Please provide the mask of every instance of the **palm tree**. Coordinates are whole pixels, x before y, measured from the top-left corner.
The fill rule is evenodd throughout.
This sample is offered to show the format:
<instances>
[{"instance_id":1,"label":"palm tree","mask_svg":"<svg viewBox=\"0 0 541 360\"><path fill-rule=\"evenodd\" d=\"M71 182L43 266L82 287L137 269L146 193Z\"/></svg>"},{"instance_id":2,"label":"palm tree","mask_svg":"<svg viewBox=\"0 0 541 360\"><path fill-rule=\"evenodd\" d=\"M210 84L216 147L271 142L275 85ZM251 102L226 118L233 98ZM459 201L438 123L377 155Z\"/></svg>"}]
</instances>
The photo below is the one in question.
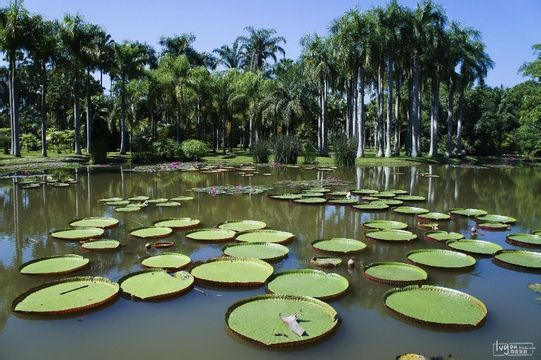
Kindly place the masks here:
<instances>
[{"instance_id":1,"label":"palm tree","mask_svg":"<svg viewBox=\"0 0 541 360\"><path fill-rule=\"evenodd\" d=\"M266 61L270 58L276 63L277 61L277 52L285 56L285 51L280 45L287 42L283 36L275 36L277 30L271 29L256 29L251 26L249 26L244 29L248 32L248 36L241 36L237 39L242 43L242 50L245 54L246 60L246 66L248 69L256 71L261 70L265 70Z\"/></svg>"},{"instance_id":2,"label":"palm tree","mask_svg":"<svg viewBox=\"0 0 541 360\"><path fill-rule=\"evenodd\" d=\"M532 45L532 49L534 53L538 58L534 60L526 63L521 66L519 70L524 76L528 76L541 82L541 43Z\"/></svg>"},{"instance_id":3,"label":"palm tree","mask_svg":"<svg viewBox=\"0 0 541 360\"><path fill-rule=\"evenodd\" d=\"M241 69L244 64L245 56L241 42L240 38L237 38L233 43L231 47L228 45L223 45L219 48L213 50L213 52L217 54L219 58L219 63L223 65L229 69Z\"/></svg>"},{"instance_id":4,"label":"palm tree","mask_svg":"<svg viewBox=\"0 0 541 360\"><path fill-rule=\"evenodd\" d=\"M162 37L158 43L163 47L162 55L170 55L174 57L178 57L182 55L186 56L190 64L194 66L202 66L206 65L205 61L206 61L204 54L199 53L193 46L193 42L197 39L193 34L183 34L170 37Z\"/></svg>"}]
</instances>

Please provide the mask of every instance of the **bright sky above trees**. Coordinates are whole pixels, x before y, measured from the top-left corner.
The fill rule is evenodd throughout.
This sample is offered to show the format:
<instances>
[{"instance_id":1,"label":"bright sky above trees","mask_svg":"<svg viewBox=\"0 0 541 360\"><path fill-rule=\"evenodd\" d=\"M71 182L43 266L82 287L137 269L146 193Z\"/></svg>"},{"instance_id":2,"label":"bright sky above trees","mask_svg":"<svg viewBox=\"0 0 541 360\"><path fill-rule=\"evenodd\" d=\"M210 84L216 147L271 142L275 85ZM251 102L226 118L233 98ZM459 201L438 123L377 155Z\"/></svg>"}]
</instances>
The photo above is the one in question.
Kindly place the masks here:
<instances>
[{"instance_id":1,"label":"bright sky above trees","mask_svg":"<svg viewBox=\"0 0 541 360\"><path fill-rule=\"evenodd\" d=\"M326 34L331 21L355 5L364 10L376 5L387 4L386 0L206 0L189 1L169 0L151 1L147 0L46 0L24 0L28 11L40 13L49 18L60 18L65 13L80 13L90 22L102 25L117 40L141 40L156 47L160 36L190 32L197 36L196 49L209 51L224 44L231 44L246 26L275 28L278 34L285 37L288 41L285 47L287 57L296 59L300 51L299 38L308 33L315 32ZM533 59L531 45L541 42L539 22L541 15L541 0L440 0L450 18L481 31L489 53L495 62L495 68L488 74L487 83L492 86L502 85L511 86L525 80L517 71L524 61ZM418 0L399 0L402 4L414 7ZM9 0L0 0L0 6L5 6Z\"/></svg>"}]
</instances>

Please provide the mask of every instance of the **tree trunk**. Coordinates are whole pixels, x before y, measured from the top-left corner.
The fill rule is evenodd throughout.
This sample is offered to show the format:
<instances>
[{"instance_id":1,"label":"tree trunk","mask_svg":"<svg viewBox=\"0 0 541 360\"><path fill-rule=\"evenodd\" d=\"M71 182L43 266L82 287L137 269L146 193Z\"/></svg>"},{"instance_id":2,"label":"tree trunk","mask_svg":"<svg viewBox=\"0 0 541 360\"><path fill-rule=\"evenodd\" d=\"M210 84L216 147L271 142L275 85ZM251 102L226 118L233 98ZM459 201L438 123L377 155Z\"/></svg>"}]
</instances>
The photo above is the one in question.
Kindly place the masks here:
<instances>
[{"instance_id":1,"label":"tree trunk","mask_svg":"<svg viewBox=\"0 0 541 360\"><path fill-rule=\"evenodd\" d=\"M447 114L447 133L446 152L446 156L449 157L452 155L452 129L454 113L454 100L455 84L453 79L451 78L449 83L448 92L448 105L449 103Z\"/></svg>"},{"instance_id":2,"label":"tree trunk","mask_svg":"<svg viewBox=\"0 0 541 360\"><path fill-rule=\"evenodd\" d=\"M354 112L353 108L354 98L354 89L355 83L353 74L347 82L346 97L347 108L346 117L345 132L348 137L351 137L353 134L353 125L354 123L353 118Z\"/></svg>"},{"instance_id":3,"label":"tree trunk","mask_svg":"<svg viewBox=\"0 0 541 360\"><path fill-rule=\"evenodd\" d=\"M438 134L439 122L439 112L440 104L439 95L440 91L439 80L437 74L434 74L431 82L432 92L431 116L430 139L430 144L429 157L438 157L438 148L439 138ZM434 71L437 72L437 69Z\"/></svg>"},{"instance_id":4,"label":"tree trunk","mask_svg":"<svg viewBox=\"0 0 541 360\"><path fill-rule=\"evenodd\" d=\"M180 126L181 118L180 120L181 115L180 106L177 101L176 118L176 142L179 143L180 143Z\"/></svg>"},{"instance_id":5,"label":"tree trunk","mask_svg":"<svg viewBox=\"0 0 541 360\"><path fill-rule=\"evenodd\" d=\"M464 98L464 88L461 88L460 91L458 108L457 127L457 140L456 138L457 144L457 155L462 155L462 124L463 120Z\"/></svg>"},{"instance_id":6,"label":"tree trunk","mask_svg":"<svg viewBox=\"0 0 541 360\"><path fill-rule=\"evenodd\" d=\"M126 154L127 150L127 140L126 117L126 100L125 87L126 79L123 77L121 80L121 118L120 129L121 137L120 154L122 155Z\"/></svg>"},{"instance_id":7,"label":"tree trunk","mask_svg":"<svg viewBox=\"0 0 541 360\"><path fill-rule=\"evenodd\" d=\"M384 146L384 133L383 113L384 103L383 84L384 78L383 71L383 67L381 63L378 67L377 80L377 113L376 144L377 151L376 156L381 158L384 154L383 152Z\"/></svg>"},{"instance_id":8,"label":"tree trunk","mask_svg":"<svg viewBox=\"0 0 541 360\"><path fill-rule=\"evenodd\" d=\"M416 157L420 156L420 118L421 84L421 79L420 58L419 51L415 49L413 61L412 82L412 97L411 104L412 108L411 115L411 157Z\"/></svg>"},{"instance_id":9,"label":"tree trunk","mask_svg":"<svg viewBox=\"0 0 541 360\"><path fill-rule=\"evenodd\" d=\"M393 119L393 71L394 63L392 57L390 57L388 63L388 77L387 81L388 85L388 98L387 109L385 139L385 157L391 157L392 153L391 146L391 134Z\"/></svg>"},{"instance_id":10,"label":"tree trunk","mask_svg":"<svg viewBox=\"0 0 541 360\"><path fill-rule=\"evenodd\" d=\"M47 83L46 74L46 64L47 63L43 62L42 67L42 76L41 95L40 100L41 122L41 136L42 154L43 158L48 156L47 151L47 142L46 138L47 128L47 120L46 97L46 87Z\"/></svg>"},{"instance_id":11,"label":"tree trunk","mask_svg":"<svg viewBox=\"0 0 541 360\"><path fill-rule=\"evenodd\" d=\"M364 68L360 65L358 73L358 78L357 101L356 99L357 107L356 111L357 115L357 132L358 138L357 157L364 157L365 133L365 115L364 106L365 84L365 75Z\"/></svg>"},{"instance_id":12,"label":"tree trunk","mask_svg":"<svg viewBox=\"0 0 541 360\"><path fill-rule=\"evenodd\" d=\"M74 101L74 121L75 143L75 155L81 155L81 147L80 124L80 91L79 87L80 81L80 75L78 72L75 76L74 87L73 91Z\"/></svg>"},{"instance_id":13,"label":"tree trunk","mask_svg":"<svg viewBox=\"0 0 541 360\"><path fill-rule=\"evenodd\" d=\"M16 61L15 52L11 52L9 57L10 67L10 77L9 81L10 87L10 104L11 126L11 154L16 157L21 157L20 149L19 130L18 107L18 98L16 88Z\"/></svg>"},{"instance_id":14,"label":"tree trunk","mask_svg":"<svg viewBox=\"0 0 541 360\"><path fill-rule=\"evenodd\" d=\"M327 82L323 78L321 85L321 97L322 101L321 108L321 147L319 152L321 156L328 156L328 130L327 107Z\"/></svg>"},{"instance_id":15,"label":"tree trunk","mask_svg":"<svg viewBox=\"0 0 541 360\"><path fill-rule=\"evenodd\" d=\"M92 148L92 118L91 107L90 84L90 72L87 68L86 89L86 132L87 152L91 154Z\"/></svg>"},{"instance_id":16,"label":"tree trunk","mask_svg":"<svg viewBox=\"0 0 541 360\"><path fill-rule=\"evenodd\" d=\"M400 73L398 69L396 69L397 79L396 85L395 106L395 127L394 138L395 136L394 143L394 155L399 157L400 153L400 133L401 129L400 116L401 89L401 82Z\"/></svg>"},{"instance_id":17,"label":"tree trunk","mask_svg":"<svg viewBox=\"0 0 541 360\"><path fill-rule=\"evenodd\" d=\"M226 125L227 119L226 121L226 116L225 111L222 115L222 124L223 128L222 128L223 152L224 156L226 153Z\"/></svg>"},{"instance_id":18,"label":"tree trunk","mask_svg":"<svg viewBox=\"0 0 541 360\"><path fill-rule=\"evenodd\" d=\"M155 107L153 103L153 102L150 104L149 111L151 122L151 135L152 141L155 141L157 137L157 119L155 111Z\"/></svg>"}]
</instances>

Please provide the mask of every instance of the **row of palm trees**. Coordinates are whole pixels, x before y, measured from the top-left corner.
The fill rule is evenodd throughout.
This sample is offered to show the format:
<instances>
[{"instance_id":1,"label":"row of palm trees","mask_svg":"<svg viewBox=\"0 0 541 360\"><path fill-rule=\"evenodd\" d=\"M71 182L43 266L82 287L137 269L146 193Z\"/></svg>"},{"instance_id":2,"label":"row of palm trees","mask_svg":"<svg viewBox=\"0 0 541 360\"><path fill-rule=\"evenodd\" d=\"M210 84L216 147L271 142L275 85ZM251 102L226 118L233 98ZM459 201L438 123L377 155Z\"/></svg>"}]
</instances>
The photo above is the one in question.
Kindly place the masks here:
<instances>
[{"instance_id":1,"label":"row of palm trees","mask_svg":"<svg viewBox=\"0 0 541 360\"><path fill-rule=\"evenodd\" d=\"M446 129L446 156L462 152L461 141L465 90L476 82L481 83L492 63L476 30L448 21L444 9L429 0L419 3L415 9L406 8L393 1L386 6L364 11L353 9L334 21L327 36L307 35L301 41L303 51L298 61L285 59L284 39L272 29L245 28L246 35L240 36L230 45L223 45L211 53L199 52L192 46L196 38L190 34L160 38L160 51L142 42L115 42L102 27L86 22L81 16L66 15L61 21L52 21L28 13L20 0L0 10L0 47L8 63L6 78L12 154L20 157L20 109L33 108L39 113L42 154L47 157L47 128L59 103L71 107L65 113L73 122L75 153L81 154L83 146L82 131L86 132L86 150L92 152L92 123L105 114L111 128L118 128L120 154L126 154L135 135L155 141L169 136L179 142L186 138L200 138L224 150L240 144L247 148L277 133L293 133L310 142L312 138L321 155L328 155L330 135L343 132L358 144L357 156L364 156L366 146L374 146L378 156L393 156L404 146L409 156L421 155L422 108L421 100L430 99L430 140L429 155L438 156L439 134ZM446 122L441 124L441 89L448 96ZM111 91L107 95L103 88L103 73L111 78ZM59 93L69 93L69 97L52 100L56 94L49 94L49 84ZM370 106L375 107L375 116L371 116ZM456 133L456 148L452 141Z\"/></svg>"}]
</instances>

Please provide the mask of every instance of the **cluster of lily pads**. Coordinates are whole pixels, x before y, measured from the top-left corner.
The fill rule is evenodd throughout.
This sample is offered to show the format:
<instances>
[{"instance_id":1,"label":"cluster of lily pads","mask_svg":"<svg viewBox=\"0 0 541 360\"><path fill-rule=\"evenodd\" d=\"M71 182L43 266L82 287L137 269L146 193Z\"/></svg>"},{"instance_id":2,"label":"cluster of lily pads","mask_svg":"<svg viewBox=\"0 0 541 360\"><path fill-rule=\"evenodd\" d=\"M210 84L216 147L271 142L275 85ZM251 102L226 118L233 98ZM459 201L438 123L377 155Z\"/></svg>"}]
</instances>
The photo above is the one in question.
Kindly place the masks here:
<instances>
[{"instance_id":1,"label":"cluster of lily pads","mask_svg":"<svg viewBox=\"0 0 541 360\"><path fill-rule=\"evenodd\" d=\"M150 198L149 196L139 195L124 199L120 197L113 197L100 199L99 202L105 203L106 205L114 207L114 211L123 213L126 212L137 212L150 205L158 207L177 207L182 205L182 202L194 200L192 196L179 196L168 199L166 198Z\"/></svg>"},{"instance_id":2,"label":"cluster of lily pads","mask_svg":"<svg viewBox=\"0 0 541 360\"><path fill-rule=\"evenodd\" d=\"M48 176L44 178L34 177L30 177L24 178L21 182L20 180L18 184L20 188L26 190L39 188L42 186L48 186L58 188L66 188L72 185L77 183L77 180L72 178L59 178Z\"/></svg>"}]
</instances>

